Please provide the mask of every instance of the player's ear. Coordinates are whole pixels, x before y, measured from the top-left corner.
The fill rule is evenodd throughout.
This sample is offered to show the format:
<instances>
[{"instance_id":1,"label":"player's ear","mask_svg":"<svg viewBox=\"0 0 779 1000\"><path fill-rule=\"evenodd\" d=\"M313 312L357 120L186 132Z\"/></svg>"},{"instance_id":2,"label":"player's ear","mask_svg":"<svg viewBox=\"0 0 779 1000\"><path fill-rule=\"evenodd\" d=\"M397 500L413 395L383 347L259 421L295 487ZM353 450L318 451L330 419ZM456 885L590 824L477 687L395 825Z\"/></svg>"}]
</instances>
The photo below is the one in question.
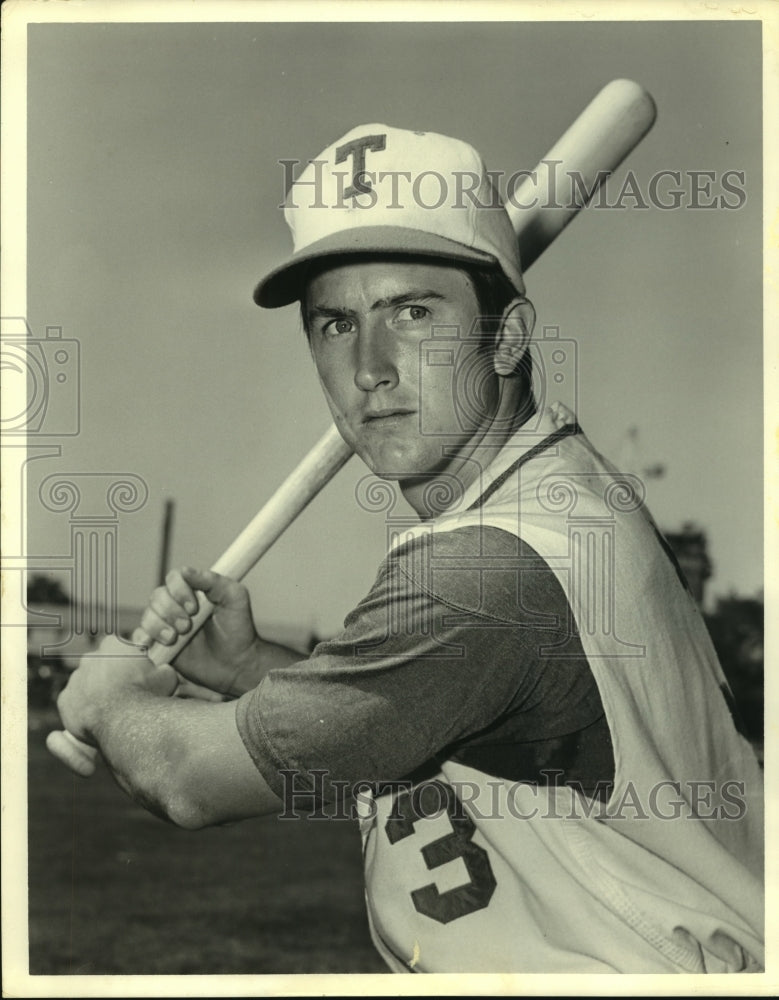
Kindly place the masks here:
<instances>
[{"instance_id":1,"label":"player's ear","mask_svg":"<svg viewBox=\"0 0 779 1000\"><path fill-rule=\"evenodd\" d=\"M494 368L497 375L508 376L516 374L520 362L529 346L536 320L535 308L529 300L523 297L516 297L504 310L499 331L497 335L494 356Z\"/></svg>"}]
</instances>

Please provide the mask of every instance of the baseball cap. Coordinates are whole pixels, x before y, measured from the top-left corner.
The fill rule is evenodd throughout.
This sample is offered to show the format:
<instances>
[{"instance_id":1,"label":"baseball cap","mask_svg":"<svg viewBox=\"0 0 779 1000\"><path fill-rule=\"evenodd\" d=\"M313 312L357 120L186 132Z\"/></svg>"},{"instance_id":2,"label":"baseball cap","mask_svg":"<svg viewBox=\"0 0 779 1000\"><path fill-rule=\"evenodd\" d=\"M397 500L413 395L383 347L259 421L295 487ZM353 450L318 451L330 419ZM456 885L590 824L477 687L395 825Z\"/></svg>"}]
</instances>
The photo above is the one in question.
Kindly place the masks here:
<instances>
[{"instance_id":1,"label":"baseball cap","mask_svg":"<svg viewBox=\"0 0 779 1000\"><path fill-rule=\"evenodd\" d=\"M464 141L431 132L411 131L374 123L354 128L324 150L315 160L310 161L291 187L285 201L284 216L293 238L293 254L259 281L254 292L255 303L271 309L299 300L310 266L327 257L349 255L395 255L428 257L460 264L497 265L521 295L525 293L517 240L509 217L479 153Z\"/></svg>"}]
</instances>

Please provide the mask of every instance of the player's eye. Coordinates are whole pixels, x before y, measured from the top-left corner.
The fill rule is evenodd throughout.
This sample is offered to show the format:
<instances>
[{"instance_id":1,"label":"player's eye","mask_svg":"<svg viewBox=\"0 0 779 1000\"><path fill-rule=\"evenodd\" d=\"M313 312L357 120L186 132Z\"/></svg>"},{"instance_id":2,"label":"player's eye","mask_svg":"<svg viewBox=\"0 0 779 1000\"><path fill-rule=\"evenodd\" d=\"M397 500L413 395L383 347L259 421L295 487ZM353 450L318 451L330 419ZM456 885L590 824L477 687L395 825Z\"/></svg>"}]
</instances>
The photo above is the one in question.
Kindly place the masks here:
<instances>
[{"instance_id":1,"label":"player's eye","mask_svg":"<svg viewBox=\"0 0 779 1000\"><path fill-rule=\"evenodd\" d=\"M424 306L416 304L402 306L397 315L398 320L402 320L418 322L426 318L429 314L429 310Z\"/></svg>"},{"instance_id":2,"label":"player's eye","mask_svg":"<svg viewBox=\"0 0 779 1000\"><path fill-rule=\"evenodd\" d=\"M353 321L345 317L341 317L328 322L323 328L322 332L329 336L335 336L349 333L353 331L354 327Z\"/></svg>"}]
</instances>

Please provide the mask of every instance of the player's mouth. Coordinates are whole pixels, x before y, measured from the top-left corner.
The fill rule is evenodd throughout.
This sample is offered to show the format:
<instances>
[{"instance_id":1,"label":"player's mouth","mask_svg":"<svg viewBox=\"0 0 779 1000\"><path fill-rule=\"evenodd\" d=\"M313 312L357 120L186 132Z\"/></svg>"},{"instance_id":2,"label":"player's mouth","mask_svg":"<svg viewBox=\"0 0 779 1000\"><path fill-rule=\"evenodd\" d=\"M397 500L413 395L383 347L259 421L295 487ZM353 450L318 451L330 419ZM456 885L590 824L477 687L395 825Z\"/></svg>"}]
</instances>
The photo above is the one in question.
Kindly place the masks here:
<instances>
[{"instance_id":1,"label":"player's mouth","mask_svg":"<svg viewBox=\"0 0 779 1000\"><path fill-rule=\"evenodd\" d=\"M380 410L370 411L364 414L363 419L363 424L376 429L385 427L390 428L402 423L409 417L414 415L416 411L404 408L388 408Z\"/></svg>"}]
</instances>

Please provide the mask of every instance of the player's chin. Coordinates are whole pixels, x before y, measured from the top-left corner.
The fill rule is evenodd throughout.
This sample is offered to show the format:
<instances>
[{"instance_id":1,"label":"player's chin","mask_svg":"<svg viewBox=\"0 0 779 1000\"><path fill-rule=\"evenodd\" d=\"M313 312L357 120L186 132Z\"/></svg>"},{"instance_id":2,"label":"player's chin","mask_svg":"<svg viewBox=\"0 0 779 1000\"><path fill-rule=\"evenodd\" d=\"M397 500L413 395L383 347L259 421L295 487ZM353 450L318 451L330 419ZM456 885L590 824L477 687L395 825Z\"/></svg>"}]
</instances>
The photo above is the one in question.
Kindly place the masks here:
<instances>
[{"instance_id":1,"label":"player's chin","mask_svg":"<svg viewBox=\"0 0 779 1000\"><path fill-rule=\"evenodd\" d=\"M402 462L393 461L385 457L377 458L370 456L362 458L372 473L382 480L402 482L402 481L410 478L419 476L420 473L406 462Z\"/></svg>"},{"instance_id":2,"label":"player's chin","mask_svg":"<svg viewBox=\"0 0 779 1000\"><path fill-rule=\"evenodd\" d=\"M363 454L358 451L368 468L378 477L384 480L401 482L429 478L436 475L441 463L441 454L429 455L413 446L389 445L378 448L374 447L366 448Z\"/></svg>"}]
</instances>

